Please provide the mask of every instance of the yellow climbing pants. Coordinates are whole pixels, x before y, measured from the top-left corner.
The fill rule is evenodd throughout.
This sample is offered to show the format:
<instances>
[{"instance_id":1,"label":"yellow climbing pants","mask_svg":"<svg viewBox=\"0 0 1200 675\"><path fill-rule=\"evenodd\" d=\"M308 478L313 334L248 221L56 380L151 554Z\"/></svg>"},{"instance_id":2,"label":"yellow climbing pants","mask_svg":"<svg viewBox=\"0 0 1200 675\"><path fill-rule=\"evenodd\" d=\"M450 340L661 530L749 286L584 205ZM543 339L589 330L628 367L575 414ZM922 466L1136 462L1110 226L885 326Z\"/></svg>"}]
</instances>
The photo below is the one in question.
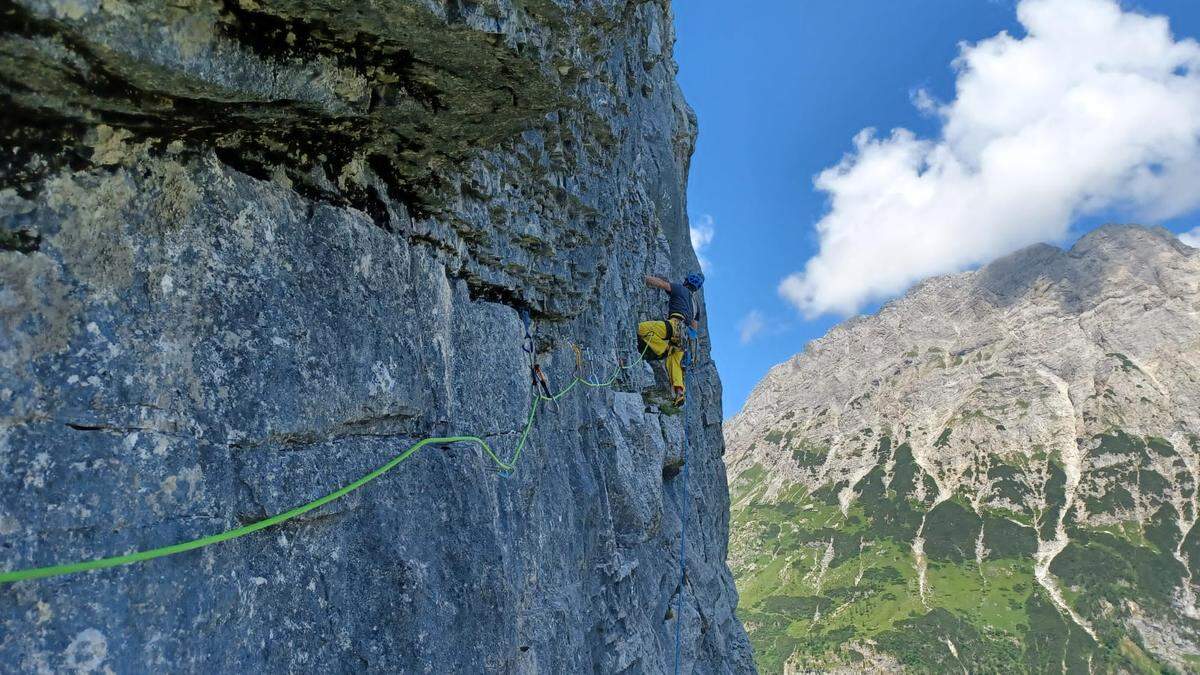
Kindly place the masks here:
<instances>
[{"instance_id":1,"label":"yellow climbing pants","mask_svg":"<svg viewBox=\"0 0 1200 675\"><path fill-rule=\"evenodd\" d=\"M684 354L682 350L670 344L667 339L668 333L666 322L662 321L644 321L639 323L637 332L640 339L647 344L656 357L665 357L665 365L672 387L682 390L684 386L684 375L682 365L682 361Z\"/></svg>"}]
</instances>

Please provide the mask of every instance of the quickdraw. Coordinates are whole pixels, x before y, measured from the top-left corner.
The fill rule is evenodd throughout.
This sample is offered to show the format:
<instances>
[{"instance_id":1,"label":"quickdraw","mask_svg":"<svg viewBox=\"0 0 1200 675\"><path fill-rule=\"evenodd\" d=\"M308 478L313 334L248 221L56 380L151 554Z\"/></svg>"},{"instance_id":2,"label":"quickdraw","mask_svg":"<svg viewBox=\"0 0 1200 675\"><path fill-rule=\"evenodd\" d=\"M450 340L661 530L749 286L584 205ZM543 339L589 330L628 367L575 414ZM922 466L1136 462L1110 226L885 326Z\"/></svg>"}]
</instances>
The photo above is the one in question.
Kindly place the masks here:
<instances>
[{"instance_id":1,"label":"quickdraw","mask_svg":"<svg viewBox=\"0 0 1200 675\"><path fill-rule=\"evenodd\" d=\"M691 367L693 360L693 355L697 349L698 341L698 332L689 326L686 330L686 338L684 342L684 356L682 364L685 369Z\"/></svg>"},{"instance_id":2,"label":"quickdraw","mask_svg":"<svg viewBox=\"0 0 1200 675\"><path fill-rule=\"evenodd\" d=\"M585 374L582 350L577 344L573 343L571 345L574 353L576 366L575 373L576 375L581 377Z\"/></svg>"},{"instance_id":3,"label":"quickdraw","mask_svg":"<svg viewBox=\"0 0 1200 675\"><path fill-rule=\"evenodd\" d=\"M551 399L551 393L548 379L538 364L534 363L532 367L532 379L534 386L540 390L542 395Z\"/></svg>"}]
</instances>

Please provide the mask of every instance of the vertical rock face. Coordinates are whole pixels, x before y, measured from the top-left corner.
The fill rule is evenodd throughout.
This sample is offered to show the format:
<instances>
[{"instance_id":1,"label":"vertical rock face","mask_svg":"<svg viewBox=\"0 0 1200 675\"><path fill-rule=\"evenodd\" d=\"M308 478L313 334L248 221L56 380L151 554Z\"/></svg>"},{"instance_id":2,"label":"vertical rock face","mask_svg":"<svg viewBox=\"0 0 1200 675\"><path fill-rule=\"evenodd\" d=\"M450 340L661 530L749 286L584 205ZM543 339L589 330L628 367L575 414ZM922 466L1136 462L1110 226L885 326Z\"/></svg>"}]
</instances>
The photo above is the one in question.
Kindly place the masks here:
<instances>
[{"instance_id":1,"label":"vertical rock face","mask_svg":"<svg viewBox=\"0 0 1200 675\"><path fill-rule=\"evenodd\" d=\"M872 316L847 322L770 372L726 429L734 495L733 565L743 592L743 612L764 671L776 672L790 665L951 672L1194 672L1200 665L1198 485L1200 463L1200 254L1162 229L1108 226L1084 236L1070 251L1034 246L974 272L929 280Z\"/></svg>"},{"instance_id":2,"label":"vertical rock face","mask_svg":"<svg viewBox=\"0 0 1200 675\"><path fill-rule=\"evenodd\" d=\"M532 397L518 308L531 311L539 361L557 387L570 382L580 346L586 370L607 374L618 357L632 355L636 321L660 315L663 300L641 286L644 273L678 276L697 266L688 238L683 195L696 121L675 84L667 3L389 0L367 3L261 0L132 3L121 0L7 0L0 7L0 383L0 567L15 569L115 555L223 531L309 501L374 469L424 436L476 433L506 455L516 445ZM727 508L718 377L702 343L684 415L667 415L653 400L663 376L637 365L611 389L578 388L540 413L514 476L502 478L474 446L428 447L378 482L288 524L238 540L142 564L0 587L0 661L21 671L118 671L662 672L674 667L676 624L681 621L683 672L752 671L726 558ZM690 493L662 471L682 450L689 437ZM688 582L679 589L681 519L687 519Z\"/></svg>"}]
</instances>

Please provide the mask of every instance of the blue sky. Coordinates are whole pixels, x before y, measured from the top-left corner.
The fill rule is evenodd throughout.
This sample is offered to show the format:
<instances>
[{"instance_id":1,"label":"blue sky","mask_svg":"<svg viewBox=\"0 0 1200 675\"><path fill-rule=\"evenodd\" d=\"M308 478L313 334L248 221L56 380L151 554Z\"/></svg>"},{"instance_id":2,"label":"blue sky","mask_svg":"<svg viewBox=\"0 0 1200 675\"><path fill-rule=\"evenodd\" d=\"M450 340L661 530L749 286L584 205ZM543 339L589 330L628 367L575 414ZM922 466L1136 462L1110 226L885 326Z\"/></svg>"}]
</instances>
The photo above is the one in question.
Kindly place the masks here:
<instances>
[{"instance_id":1,"label":"blue sky","mask_svg":"<svg viewBox=\"0 0 1200 675\"><path fill-rule=\"evenodd\" d=\"M779 295L780 280L801 270L822 246L813 226L830 212L829 195L814 188L814 177L857 149L852 139L863 129L874 126L883 137L899 126L910 130L919 138L938 140L943 122L914 105L914 93L923 89L934 101L952 101L956 95L954 62L961 42L976 43L1006 31L1018 38L1026 34L1016 15L1016 3L987 0L765 0L749 3L691 0L674 3L680 84L699 118L700 133L690 175L689 209L693 225L711 224L714 237L701 253L710 263L706 295L714 354L724 382L726 416L737 413L752 388L771 366L788 358L844 318L844 312L805 313ZM1169 17L1174 38L1200 37L1200 4L1187 0L1146 0L1121 7ZM1068 233L1044 237L1062 244L1106 220L1129 220L1129 213L1113 207L1072 220ZM1156 221L1180 232L1200 224L1194 208ZM764 327L746 344L740 330L750 310L756 309ZM857 305L865 313L877 309L882 299L870 296Z\"/></svg>"}]
</instances>

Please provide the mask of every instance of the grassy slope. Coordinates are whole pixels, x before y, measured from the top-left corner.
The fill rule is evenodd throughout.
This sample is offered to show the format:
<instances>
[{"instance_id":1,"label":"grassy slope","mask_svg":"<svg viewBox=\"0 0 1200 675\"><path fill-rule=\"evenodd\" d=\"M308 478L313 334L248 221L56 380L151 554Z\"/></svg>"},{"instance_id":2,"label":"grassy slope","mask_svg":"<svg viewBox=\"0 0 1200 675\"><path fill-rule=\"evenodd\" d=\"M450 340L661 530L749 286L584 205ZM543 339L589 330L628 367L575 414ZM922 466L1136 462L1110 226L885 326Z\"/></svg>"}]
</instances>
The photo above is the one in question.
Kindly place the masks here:
<instances>
[{"instance_id":1,"label":"grassy slope","mask_svg":"<svg viewBox=\"0 0 1200 675\"><path fill-rule=\"evenodd\" d=\"M1061 615L1033 574L1037 538L1028 514L985 511L982 517L956 498L932 507L911 498L921 474L905 445L898 447L890 483L878 467L855 487L859 496L844 515L835 496L844 485L828 486L810 495L798 485L767 502L764 471L758 466L742 474L734 485L733 550L741 600L739 613L750 631L760 669L765 673L781 673L786 659L810 668L855 664L861 657L852 646L871 645L871 651L889 654L912 671L1027 672L1170 672L1143 649L1140 636L1123 622L1129 600L1153 612L1170 613L1171 594L1187 571L1172 555L1179 534L1169 524L1175 512L1166 505L1147 523L1085 529L1067 518L1071 542L1051 567L1071 605L1098 631L1099 643ZM928 562L925 598L921 596L912 542L920 529ZM1053 478L1046 484L1051 516L1056 516L1062 498ZM980 563L976 558L976 542L982 526L986 553Z\"/></svg>"}]
</instances>

